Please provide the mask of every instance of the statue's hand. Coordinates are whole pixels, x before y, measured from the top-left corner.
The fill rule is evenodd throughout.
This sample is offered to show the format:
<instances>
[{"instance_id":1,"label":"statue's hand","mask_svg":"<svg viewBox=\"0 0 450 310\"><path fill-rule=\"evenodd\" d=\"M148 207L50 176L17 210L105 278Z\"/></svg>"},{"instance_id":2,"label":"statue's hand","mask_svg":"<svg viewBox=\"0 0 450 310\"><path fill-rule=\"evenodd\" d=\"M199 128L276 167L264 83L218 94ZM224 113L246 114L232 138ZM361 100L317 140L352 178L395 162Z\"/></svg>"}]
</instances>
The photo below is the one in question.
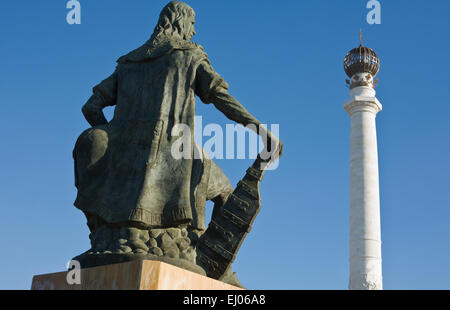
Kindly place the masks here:
<instances>
[{"instance_id":1,"label":"statue's hand","mask_svg":"<svg viewBox=\"0 0 450 310\"><path fill-rule=\"evenodd\" d=\"M264 159L269 159L273 161L277 160L282 155L283 151L283 144L277 137L273 135L269 132L267 135L267 139L263 139L264 144L264 149L261 153L261 157Z\"/></svg>"}]
</instances>

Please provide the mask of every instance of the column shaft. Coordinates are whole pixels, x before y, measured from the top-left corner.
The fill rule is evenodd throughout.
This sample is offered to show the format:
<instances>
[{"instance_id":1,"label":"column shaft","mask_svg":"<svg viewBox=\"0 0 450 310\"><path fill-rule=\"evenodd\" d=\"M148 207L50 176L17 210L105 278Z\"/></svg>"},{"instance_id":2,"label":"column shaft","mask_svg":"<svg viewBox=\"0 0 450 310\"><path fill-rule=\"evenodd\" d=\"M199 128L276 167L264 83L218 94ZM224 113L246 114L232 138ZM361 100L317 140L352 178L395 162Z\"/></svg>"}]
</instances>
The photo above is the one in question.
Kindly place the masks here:
<instances>
[{"instance_id":1,"label":"column shaft","mask_svg":"<svg viewBox=\"0 0 450 310\"><path fill-rule=\"evenodd\" d=\"M376 105L353 102L348 110L351 116L351 151L350 174L350 274L349 289L382 289L381 241L380 222L380 210L377 142L375 116L378 111Z\"/></svg>"}]
</instances>

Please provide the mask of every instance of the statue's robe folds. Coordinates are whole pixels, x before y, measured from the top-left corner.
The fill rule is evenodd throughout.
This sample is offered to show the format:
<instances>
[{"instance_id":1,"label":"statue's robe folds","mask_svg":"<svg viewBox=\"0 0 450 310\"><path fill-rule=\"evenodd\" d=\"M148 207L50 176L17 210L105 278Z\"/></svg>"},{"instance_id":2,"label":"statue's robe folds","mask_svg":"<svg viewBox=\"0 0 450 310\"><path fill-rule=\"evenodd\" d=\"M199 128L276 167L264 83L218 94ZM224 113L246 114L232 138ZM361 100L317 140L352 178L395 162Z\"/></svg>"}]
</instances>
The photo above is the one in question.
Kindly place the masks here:
<instances>
[{"instance_id":1,"label":"statue's robe folds","mask_svg":"<svg viewBox=\"0 0 450 310\"><path fill-rule=\"evenodd\" d=\"M208 158L194 159L194 134L195 94L205 103L209 103L217 88L228 89L227 84L212 68L205 53L200 46L190 42L179 43L167 42L155 47L147 44L120 58L115 72L94 88L94 94L84 107L85 112L99 113L105 106L116 105L113 118L110 122L96 126L87 130L80 136L74 149L76 184L78 191L75 206L85 212L96 214L109 223L135 222L150 227L168 227L188 223L196 228L205 229L204 208L206 199L211 199L225 191L232 191L231 185L220 169ZM190 127L190 143L183 145L190 148L183 154L190 153L190 158L175 159L171 152L172 146L179 137L171 134L172 128L178 124L184 124Z\"/></svg>"}]
</instances>

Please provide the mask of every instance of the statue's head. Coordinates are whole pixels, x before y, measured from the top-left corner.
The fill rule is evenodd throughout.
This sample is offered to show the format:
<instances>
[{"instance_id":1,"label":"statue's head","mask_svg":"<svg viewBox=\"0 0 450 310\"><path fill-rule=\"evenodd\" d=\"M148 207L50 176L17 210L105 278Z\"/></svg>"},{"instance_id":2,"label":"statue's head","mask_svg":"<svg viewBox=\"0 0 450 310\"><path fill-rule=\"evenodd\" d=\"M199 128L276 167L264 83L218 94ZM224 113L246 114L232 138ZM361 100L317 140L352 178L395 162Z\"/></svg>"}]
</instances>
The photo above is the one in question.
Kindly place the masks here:
<instances>
[{"instance_id":1,"label":"statue's head","mask_svg":"<svg viewBox=\"0 0 450 310\"><path fill-rule=\"evenodd\" d=\"M190 6L183 2L179 1L172 1L166 5L161 12L159 19L152 36L152 40L165 38L172 39L180 39L188 41L196 34L194 26L195 20L195 12Z\"/></svg>"}]
</instances>

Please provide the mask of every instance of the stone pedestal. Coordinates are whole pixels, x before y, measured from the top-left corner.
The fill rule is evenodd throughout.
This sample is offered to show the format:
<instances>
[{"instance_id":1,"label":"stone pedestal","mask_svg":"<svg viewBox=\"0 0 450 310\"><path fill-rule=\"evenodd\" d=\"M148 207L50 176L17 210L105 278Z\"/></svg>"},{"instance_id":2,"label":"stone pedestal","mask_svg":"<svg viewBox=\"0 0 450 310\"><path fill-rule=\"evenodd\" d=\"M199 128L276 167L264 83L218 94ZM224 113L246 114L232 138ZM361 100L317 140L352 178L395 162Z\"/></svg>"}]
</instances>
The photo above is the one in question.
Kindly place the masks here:
<instances>
[{"instance_id":1,"label":"stone pedestal","mask_svg":"<svg viewBox=\"0 0 450 310\"><path fill-rule=\"evenodd\" d=\"M80 274L81 284L68 284L67 277L68 271L34 276L32 282L31 290L239 290L240 288L182 269L166 263L157 261L142 260L83 269L80 270Z\"/></svg>"}]
</instances>

